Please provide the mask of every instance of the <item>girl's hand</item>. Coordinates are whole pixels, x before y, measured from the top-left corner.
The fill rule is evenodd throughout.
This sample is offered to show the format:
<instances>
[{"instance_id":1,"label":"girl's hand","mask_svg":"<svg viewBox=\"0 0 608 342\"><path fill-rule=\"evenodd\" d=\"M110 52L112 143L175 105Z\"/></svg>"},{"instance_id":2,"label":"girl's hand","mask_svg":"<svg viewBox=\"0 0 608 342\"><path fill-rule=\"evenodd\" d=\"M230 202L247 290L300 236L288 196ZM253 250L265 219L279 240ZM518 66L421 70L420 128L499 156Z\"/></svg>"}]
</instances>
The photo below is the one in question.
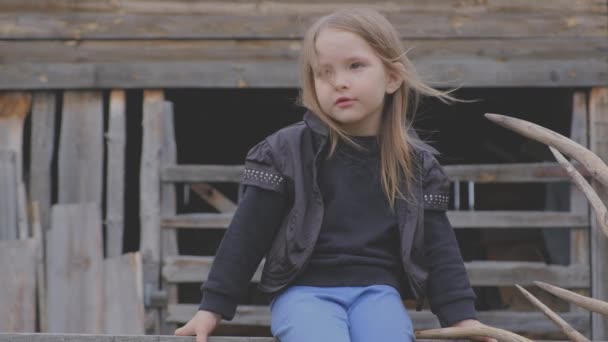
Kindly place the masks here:
<instances>
[{"instance_id":1,"label":"girl's hand","mask_svg":"<svg viewBox=\"0 0 608 342\"><path fill-rule=\"evenodd\" d=\"M207 342L207 338L219 324L221 320L221 316L213 312L203 310L199 310L194 316L187 324L180 328L175 331L175 335L182 336L196 336L196 342Z\"/></svg>"},{"instance_id":2,"label":"girl's hand","mask_svg":"<svg viewBox=\"0 0 608 342\"><path fill-rule=\"evenodd\" d=\"M456 323L451 326L454 327L471 327L480 326L483 324L478 321L479 320L468 319ZM471 339L476 341L483 342L497 342L497 340L493 338L489 337L479 336L477 337L471 337Z\"/></svg>"}]
</instances>

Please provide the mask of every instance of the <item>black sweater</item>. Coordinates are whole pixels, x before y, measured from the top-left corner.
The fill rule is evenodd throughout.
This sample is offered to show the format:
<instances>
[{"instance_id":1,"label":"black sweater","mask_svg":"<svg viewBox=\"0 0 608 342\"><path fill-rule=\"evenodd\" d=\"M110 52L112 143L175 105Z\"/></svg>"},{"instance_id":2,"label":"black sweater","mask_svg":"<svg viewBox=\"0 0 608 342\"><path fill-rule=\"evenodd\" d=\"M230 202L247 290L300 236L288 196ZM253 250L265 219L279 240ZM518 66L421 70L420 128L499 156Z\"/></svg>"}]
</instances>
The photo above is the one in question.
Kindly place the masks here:
<instances>
[{"instance_id":1,"label":"black sweater","mask_svg":"<svg viewBox=\"0 0 608 342\"><path fill-rule=\"evenodd\" d=\"M340 145L334 156L324 161L319 172L319 186L323 195L325 211L322 228L309 263L291 285L336 286L363 286L377 284L392 285L403 293L404 276L399 254L399 236L396 217L390 208L382 190L379 173L379 150L374 138L360 137L355 140L368 150L361 151L346 145ZM237 304L247 293L249 281L259 263L269 249L287 207L284 195L252 186L247 188L232 221L216 254L215 260L207 281L202 285L203 297L199 309L216 312L229 321L234 315ZM452 227L443 211L425 210L425 248L428 258L429 273L428 292L431 309L438 317L442 326L448 326L461 320L476 317L474 302L475 297L469 283Z\"/></svg>"}]
</instances>

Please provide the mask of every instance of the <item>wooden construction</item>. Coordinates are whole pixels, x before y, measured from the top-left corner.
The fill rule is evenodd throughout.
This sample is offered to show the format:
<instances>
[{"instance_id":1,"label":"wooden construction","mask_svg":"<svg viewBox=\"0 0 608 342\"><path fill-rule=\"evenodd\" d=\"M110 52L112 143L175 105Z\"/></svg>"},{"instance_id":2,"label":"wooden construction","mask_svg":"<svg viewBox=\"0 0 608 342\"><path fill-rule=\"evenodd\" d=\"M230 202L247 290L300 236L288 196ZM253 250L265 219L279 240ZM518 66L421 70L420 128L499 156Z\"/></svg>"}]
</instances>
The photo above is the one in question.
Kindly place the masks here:
<instances>
[{"instance_id":1,"label":"wooden construction","mask_svg":"<svg viewBox=\"0 0 608 342\"><path fill-rule=\"evenodd\" d=\"M120 334L171 334L176 326L188 320L196 310L195 304L181 302L178 288L206 280L214 257L179 254L178 233L199 233L206 237L228 227L236 206L235 199L221 190L223 185L241 182L242 165L178 164L179 130L176 124L180 103L169 102L165 89L290 89L298 87L297 62L304 30L320 15L355 4L375 7L395 24L419 73L434 87L492 88L503 89L521 87L574 88L570 137L607 161L608 111L608 0L478 1L469 0L407 1L283 1L97 0L81 2L2 0L0 6L0 246L0 270L8 272L37 267L23 275L27 281L2 293L6 280L0 280L0 304L14 299L15 289L38 293L39 326L32 325L32 298L23 299L20 321L0 328L4 332L104 333L113 335L1 335L0 340L45 341L80 339L121 341ZM551 265L536 261L472 261L465 264L474 286L509 287L543 281L602 299L608 299L607 239L603 237L582 193L571 185L568 210L470 210L456 201L448 215L455 229L481 230L492 233L513 230L569 231L570 265ZM513 162L506 164L449 165L445 168L457 193L465 185L474 192L475 184L569 183L569 177L556 162L530 163ZM490 310L479 313L486 324L518 332L541 335L558 333L558 329L537 311ZM561 315L576 329L594 340L608 340L608 320L571 306ZM230 326L268 326L270 312L264 305L242 305ZM68 281L88 290L80 302L66 305L61 283ZM212 209L205 212L183 213L181 196L198 196ZM411 313L417 330L439 327L433 315L428 310ZM139 240L136 254L125 254L125 241L135 235ZM216 338L210 341L272 341L268 338ZM8 253L14 259L18 249L22 265L4 265ZM67 244L89 246L76 257L77 250L66 250ZM127 189L134 189L137 206L129 206ZM136 339L173 340L177 337L144 336ZM127 220L133 207L139 220L134 224ZM33 238L39 238L37 254L29 247ZM583 176L590 176L589 169L574 163ZM126 146L142 146L133 156ZM595 184L605 203L608 193ZM135 118L139 127L128 126ZM259 281L259 269L252 281ZM57 277L62 271L70 276Z\"/></svg>"}]
</instances>

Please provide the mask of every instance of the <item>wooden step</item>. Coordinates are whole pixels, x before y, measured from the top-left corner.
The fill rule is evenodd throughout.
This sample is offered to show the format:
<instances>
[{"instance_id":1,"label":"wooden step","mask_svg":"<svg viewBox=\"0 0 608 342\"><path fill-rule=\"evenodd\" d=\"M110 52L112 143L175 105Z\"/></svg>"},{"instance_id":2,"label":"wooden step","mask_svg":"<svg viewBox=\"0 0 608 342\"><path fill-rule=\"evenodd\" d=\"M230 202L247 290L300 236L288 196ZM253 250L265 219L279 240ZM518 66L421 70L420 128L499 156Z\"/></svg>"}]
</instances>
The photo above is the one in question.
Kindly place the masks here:
<instances>
[{"instance_id":1,"label":"wooden step","mask_svg":"<svg viewBox=\"0 0 608 342\"><path fill-rule=\"evenodd\" d=\"M548 211L448 211L448 217L451 223L454 228L476 228L493 229L497 228L501 229L506 228L581 228L589 226L589 220L588 216L566 212ZM233 214L229 213L193 213L191 214L182 214L174 216L166 216L161 219L161 225L166 228L189 228L193 229L226 228L229 226Z\"/></svg>"},{"instance_id":2,"label":"wooden step","mask_svg":"<svg viewBox=\"0 0 608 342\"><path fill-rule=\"evenodd\" d=\"M472 261L465 264L472 286L511 286L515 284L526 285L533 285L533 281L541 281L568 288L589 288L589 269L581 265L562 266L558 265L549 265L539 262L507 261ZM209 274L214 257L180 256L166 257L162 272L164 278L169 282L175 283L188 282L201 282L206 280ZM264 262L262 261L251 280L259 283Z\"/></svg>"}]
</instances>

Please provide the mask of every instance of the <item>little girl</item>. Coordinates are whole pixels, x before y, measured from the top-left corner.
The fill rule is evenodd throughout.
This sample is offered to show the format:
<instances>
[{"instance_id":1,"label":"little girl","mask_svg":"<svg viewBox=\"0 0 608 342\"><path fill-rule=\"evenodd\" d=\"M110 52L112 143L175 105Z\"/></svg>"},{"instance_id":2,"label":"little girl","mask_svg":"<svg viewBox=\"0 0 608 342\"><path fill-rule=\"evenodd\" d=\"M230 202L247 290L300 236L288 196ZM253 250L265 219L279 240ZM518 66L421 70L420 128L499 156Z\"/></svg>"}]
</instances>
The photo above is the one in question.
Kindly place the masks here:
<instances>
[{"instance_id":1,"label":"little girl","mask_svg":"<svg viewBox=\"0 0 608 342\"><path fill-rule=\"evenodd\" d=\"M197 335L197 342L205 341L222 319L232 320L238 303L247 293L249 282L262 258L266 257L259 288L271 297L271 332L282 342L327 342L414 341L412 322L402 302L406 298L416 299L420 307L426 297L442 326L478 326L474 304L475 296L468 279L453 230L447 218L449 181L434 156L435 150L420 141L409 126L420 95L435 96L446 102L455 98L422 83L405 54L397 32L387 19L373 10L354 9L336 12L317 21L308 31L303 41L301 60L301 102L308 110L303 121L282 129L265 139L250 150L246 159L239 206L218 250L208 279L202 287L203 296L198 313L175 335Z\"/></svg>"}]
</instances>

